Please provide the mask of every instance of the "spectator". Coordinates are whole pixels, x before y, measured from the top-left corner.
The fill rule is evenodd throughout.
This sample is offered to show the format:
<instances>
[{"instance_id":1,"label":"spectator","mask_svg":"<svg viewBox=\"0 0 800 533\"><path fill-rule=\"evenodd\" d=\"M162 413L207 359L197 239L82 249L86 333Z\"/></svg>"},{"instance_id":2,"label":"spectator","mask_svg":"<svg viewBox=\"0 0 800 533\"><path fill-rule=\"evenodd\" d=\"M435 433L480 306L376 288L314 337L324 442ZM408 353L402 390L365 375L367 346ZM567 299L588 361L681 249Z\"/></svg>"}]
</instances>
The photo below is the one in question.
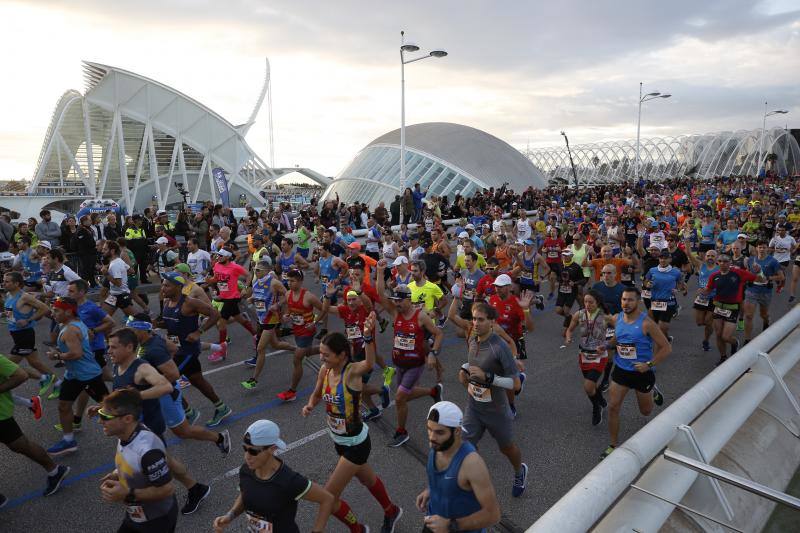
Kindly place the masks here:
<instances>
[{"instance_id":1,"label":"spectator","mask_svg":"<svg viewBox=\"0 0 800 533\"><path fill-rule=\"evenodd\" d=\"M52 221L51 211L47 210L43 210L39 213L43 221L36 225L35 232L40 241L47 241L54 245L59 242L61 235L61 229L58 224Z\"/></svg>"}]
</instances>

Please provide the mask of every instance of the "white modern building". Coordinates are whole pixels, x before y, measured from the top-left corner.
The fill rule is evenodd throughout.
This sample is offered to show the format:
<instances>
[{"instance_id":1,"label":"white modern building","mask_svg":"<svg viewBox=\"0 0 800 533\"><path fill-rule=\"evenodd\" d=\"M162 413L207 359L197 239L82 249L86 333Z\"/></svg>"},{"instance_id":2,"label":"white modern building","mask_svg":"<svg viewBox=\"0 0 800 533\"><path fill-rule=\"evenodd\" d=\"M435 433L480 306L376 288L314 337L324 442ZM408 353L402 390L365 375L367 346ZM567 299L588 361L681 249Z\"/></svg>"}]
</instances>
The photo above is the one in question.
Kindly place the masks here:
<instances>
[{"instance_id":1,"label":"white modern building","mask_svg":"<svg viewBox=\"0 0 800 533\"><path fill-rule=\"evenodd\" d=\"M406 170L405 185L411 189L416 182L432 196L470 195L481 188L498 187L507 181L513 190L522 191L529 187L544 188L548 180L536 167L517 150L502 140L478 129L453 123L432 122L406 126L405 166ZM388 205L400 191L402 180L400 174L400 129L381 135L364 147L326 189L321 199L333 198L336 194L345 202L363 202L372 207L383 201Z\"/></svg>"}]
</instances>

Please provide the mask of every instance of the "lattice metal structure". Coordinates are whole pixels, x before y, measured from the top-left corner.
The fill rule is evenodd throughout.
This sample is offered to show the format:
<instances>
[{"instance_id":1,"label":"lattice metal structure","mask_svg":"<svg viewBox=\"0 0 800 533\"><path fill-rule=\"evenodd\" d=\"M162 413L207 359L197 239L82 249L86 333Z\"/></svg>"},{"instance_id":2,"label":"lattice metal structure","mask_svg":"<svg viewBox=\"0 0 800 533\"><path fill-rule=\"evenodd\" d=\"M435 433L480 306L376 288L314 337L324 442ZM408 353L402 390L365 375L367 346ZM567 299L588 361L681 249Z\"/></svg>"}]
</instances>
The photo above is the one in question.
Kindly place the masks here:
<instances>
[{"instance_id":1,"label":"lattice metal structure","mask_svg":"<svg viewBox=\"0 0 800 533\"><path fill-rule=\"evenodd\" d=\"M686 175L701 179L732 175L753 175L768 170L774 170L780 175L796 175L800 173L800 146L790 130L779 128L764 129L640 139L640 175L646 179L655 180ZM579 183L586 185L635 179L636 140L584 144L571 147ZM568 154L565 146L522 151L535 166L543 171L550 180L559 179L572 185L573 179Z\"/></svg>"},{"instance_id":2,"label":"lattice metal structure","mask_svg":"<svg viewBox=\"0 0 800 533\"><path fill-rule=\"evenodd\" d=\"M84 73L87 85L84 95L74 90L67 91L58 102L39 157L36 171L29 190L32 195L57 195L115 199L131 212L156 203L160 209L183 200L175 185L181 182L191 201L211 199L218 202L219 194L211 171L218 166L228 172L228 186L232 199L244 193L250 202L261 206L265 200L259 192L280 177L256 155L244 138L255 117L255 111L247 123L237 127L199 102L154 80L111 66L84 62ZM258 105L269 84L268 74Z\"/></svg>"}]
</instances>

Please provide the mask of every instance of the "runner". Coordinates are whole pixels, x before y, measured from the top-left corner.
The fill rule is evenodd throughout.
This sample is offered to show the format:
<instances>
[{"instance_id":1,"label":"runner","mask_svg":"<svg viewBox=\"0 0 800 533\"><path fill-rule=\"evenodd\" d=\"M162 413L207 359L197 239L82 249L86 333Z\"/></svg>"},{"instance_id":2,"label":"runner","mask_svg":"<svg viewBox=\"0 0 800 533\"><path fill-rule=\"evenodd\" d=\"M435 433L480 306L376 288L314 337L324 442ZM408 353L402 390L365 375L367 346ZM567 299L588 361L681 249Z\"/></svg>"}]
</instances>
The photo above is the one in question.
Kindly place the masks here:
<instances>
[{"instance_id":1,"label":"runner","mask_svg":"<svg viewBox=\"0 0 800 533\"><path fill-rule=\"evenodd\" d=\"M548 278L550 271L549 267L543 255L537 253L534 240L526 239L523 243L524 249L516 255L516 266L512 271L512 278L517 279L520 291L529 291L535 295L534 300L537 308L541 310L544 308L542 296L539 293L541 280Z\"/></svg>"},{"instance_id":2,"label":"runner","mask_svg":"<svg viewBox=\"0 0 800 533\"><path fill-rule=\"evenodd\" d=\"M745 324L744 345L752 339L753 322L756 306L760 307L759 312L763 324L762 331L766 330L770 324L769 307L771 303L773 283L779 286L785 281L784 269L782 269L780 263L774 255L767 255L767 242L759 241L756 246L756 256L748 258L744 265L751 273L761 272L766 279L762 281L758 280L748 283L745 293L743 308ZM756 262L760 268L753 268Z\"/></svg>"},{"instance_id":3,"label":"runner","mask_svg":"<svg viewBox=\"0 0 800 533\"><path fill-rule=\"evenodd\" d=\"M320 401L325 401L327 423L339 460L325 487L337 500L333 507L333 515L353 533L368 532L369 528L359 523L351 508L340 496L354 476L365 486L380 505L385 515L381 533L393 533L397 524L403 513L402 509L391 501L382 481L367 462L371 451L371 445L368 426L362 422L359 410L359 401L363 388L363 376L372 371L375 361L375 350L374 335L376 318L373 312L364 322L363 337L365 357L363 361L351 362L350 344L345 336L338 332L329 334L321 341L320 350L321 368L317 377L315 388L301 414L307 418ZM382 280L383 260L378 265L378 281Z\"/></svg>"},{"instance_id":4,"label":"runner","mask_svg":"<svg viewBox=\"0 0 800 533\"><path fill-rule=\"evenodd\" d=\"M548 235L542 246L542 250L546 257L546 261L549 268L549 273L548 277L550 285L550 291L547 299L552 299L554 295L557 284L557 279L560 278L562 266L561 252L566 246L564 240L560 238L558 228L553 226L548 229Z\"/></svg>"},{"instance_id":5,"label":"runner","mask_svg":"<svg viewBox=\"0 0 800 533\"><path fill-rule=\"evenodd\" d=\"M107 503L119 503L126 506L126 515L118 531L124 533L147 532L174 532L177 521L178 507L164 443L159 437L139 421L143 408L143 402L139 391L125 388L115 391L107 396L98 412L105 435L118 438L117 450L115 458L116 469L101 479L101 496Z\"/></svg>"},{"instance_id":6,"label":"runner","mask_svg":"<svg viewBox=\"0 0 800 533\"><path fill-rule=\"evenodd\" d=\"M406 424L408 413L408 402L421 397L430 396L436 401L441 401L442 383L438 382L431 388L417 386L426 366L431 370L437 369L439 350L444 337L443 331L436 327L429 315L421 309L414 308L411 301L412 293L408 286L400 285L394 290L391 297L386 298L384 290L383 270L386 266L385 260L378 263L377 288L380 299L390 316L394 319L393 328L392 360L397 371L397 389L395 395L395 401L398 421L397 428L389 446L398 447L406 443L409 439ZM433 336L433 345L429 352L426 332Z\"/></svg>"},{"instance_id":7,"label":"runner","mask_svg":"<svg viewBox=\"0 0 800 533\"><path fill-rule=\"evenodd\" d=\"M487 466L472 444L462 438L462 426L463 416L461 410L451 402L443 401L435 404L430 408L426 424L430 446L426 468L428 481L427 488L415 498L417 507L425 516L423 533L436 533L452 531L482 533L501 519L500 508Z\"/></svg>"},{"instance_id":8,"label":"runner","mask_svg":"<svg viewBox=\"0 0 800 533\"><path fill-rule=\"evenodd\" d=\"M461 297L462 305L459 316L465 320L471 320L471 309L472 303L477 299L477 289L478 283L485 275L483 271L478 268L477 264L478 256L474 252L464 253L464 258L465 268L457 274L463 281ZM463 338L466 334L464 329L458 329L457 335Z\"/></svg>"},{"instance_id":9,"label":"runner","mask_svg":"<svg viewBox=\"0 0 800 533\"><path fill-rule=\"evenodd\" d=\"M222 304L217 325L219 332L219 344L221 345L227 341L227 325L231 319L240 324L256 341L256 332L251 324L241 312L239 303L241 296L239 285L239 279L248 275L247 271L237 263L231 261L233 254L228 250L223 248L214 253L218 258L213 267L213 277L206 279L207 283L216 285L217 291ZM207 358L212 362L218 362L226 359L226 353L220 350L212 353Z\"/></svg>"},{"instance_id":10,"label":"runner","mask_svg":"<svg viewBox=\"0 0 800 533\"><path fill-rule=\"evenodd\" d=\"M100 271L105 277L109 284L109 293L102 303L101 306L106 313L113 317L117 309L121 309L124 314L129 316L135 313L128 283L128 266L120 256L120 246L114 241L105 241L103 246L104 254L104 258L108 260L108 264L103 266Z\"/></svg>"},{"instance_id":11,"label":"runner","mask_svg":"<svg viewBox=\"0 0 800 533\"><path fill-rule=\"evenodd\" d=\"M243 439L244 463L239 470L239 492L230 510L224 515L216 517L213 522L214 533L220 533L240 515L247 514L247 531L301 533L295 521L299 499L319 504L312 533L320 533L324 531L335 502L335 497L319 485L291 469L286 463L276 457L277 452L286 450L286 444L281 440L279 427L273 421L261 419L251 424L247 429Z\"/></svg>"},{"instance_id":12,"label":"runner","mask_svg":"<svg viewBox=\"0 0 800 533\"><path fill-rule=\"evenodd\" d=\"M583 304L581 296L583 286L587 283L588 279L584 275L583 270L577 261L574 260L573 251L569 248L565 248L562 252L562 266L558 281L558 296L556 300L555 309L555 313L564 317L562 335L563 337L572 319L571 308L577 300L579 307Z\"/></svg>"},{"instance_id":13,"label":"runner","mask_svg":"<svg viewBox=\"0 0 800 533\"><path fill-rule=\"evenodd\" d=\"M287 298L288 313L292 324L292 329L295 340L295 349L293 359L293 369L290 388L276 395L280 400L287 402L296 400L297 388L303 375L303 360L307 357L319 353L319 345L314 346L313 342L316 331L316 322L324 315L322 303L319 298L306 289L302 287L304 276L302 270L293 269L288 272L289 291ZM320 318L315 318L314 309L320 311Z\"/></svg>"},{"instance_id":14,"label":"runner","mask_svg":"<svg viewBox=\"0 0 800 533\"><path fill-rule=\"evenodd\" d=\"M43 495L49 496L55 493L70 471L69 467L56 464L43 448L26 437L13 417L14 407L14 401L10 391L26 382L29 378L28 374L9 358L0 353L0 441L12 451L27 457L41 466L47 473L47 480ZM0 496L0 500L8 501L4 497Z\"/></svg>"},{"instance_id":15,"label":"runner","mask_svg":"<svg viewBox=\"0 0 800 533\"><path fill-rule=\"evenodd\" d=\"M579 351L578 356L580 369L584 378L583 387L592 405L592 425L597 426L602 420L602 413L607 403L598 384L607 367L608 357L606 346L607 311L603 303L603 295L591 289L584 296L584 308L577 311L572 315L571 323L566 332L565 345L571 344L574 330L580 325ZM602 268L609 268L614 266L609 264Z\"/></svg>"},{"instance_id":16,"label":"runner","mask_svg":"<svg viewBox=\"0 0 800 533\"><path fill-rule=\"evenodd\" d=\"M705 261L701 262L698 257L691 249L687 238L686 254L689 260L698 275L698 289L693 304L696 325L704 328L704 337L702 343L702 347L704 351L710 351L709 339L713 331L713 306L712 302L713 294L706 294L704 290L711 275L719 269L717 265L717 254L716 250L709 250L704 253Z\"/></svg>"},{"instance_id":17,"label":"runner","mask_svg":"<svg viewBox=\"0 0 800 533\"><path fill-rule=\"evenodd\" d=\"M191 276L194 282L200 284L204 284L211 270L211 257L208 251L201 249L197 238L191 238L187 243L187 248L189 252L186 262L191 270Z\"/></svg>"},{"instance_id":18,"label":"runner","mask_svg":"<svg viewBox=\"0 0 800 533\"><path fill-rule=\"evenodd\" d=\"M658 325L671 344L673 338L669 334L669 324L676 314L678 306L675 293L679 289L685 296L687 291L682 272L677 268L671 265L672 255L668 248L663 248L659 254L659 264L645 273L643 286L651 292L651 299L649 309L649 315Z\"/></svg>"},{"instance_id":19,"label":"runner","mask_svg":"<svg viewBox=\"0 0 800 533\"><path fill-rule=\"evenodd\" d=\"M162 316L168 335L167 339L178 348L173 355L173 359L180 373L186 376L192 385L198 389L215 407L214 415L205 425L210 428L218 426L233 411L217 395L213 387L203 376L199 355L201 348L200 337L217 323L220 315L212 306L198 299L184 296L181 291L186 279L178 273L172 272L162 275L161 291L164 301ZM185 415L193 424L198 415L189 410ZM208 317L201 326L198 321L201 314ZM188 404L184 403L184 408L188 410Z\"/></svg>"},{"instance_id":20,"label":"runner","mask_svg":"<svg viewBox=\"0 0 800 533\"><path fill-rule=\"evenodd\" d=\"M300 254L293 250L294 242L289 238L283 238L280 245L281 252L278 257L277 261L280 271L282 281L287 290L289 287L289 282L288 273L293 269L300 269L304 270L309 267L308 263Z\"/></svg>"},{"instance_id":21,"label":"runner","mask_svg":"<svg viewBox=\"0 0 800 533\"><path fill-rule=\"evenodd\" d=\"M319 252L319 261L314 265L314 269L321 287L321 297L328 294L328 286L331 285L338 288L341 282L341 274L347 271L347 263L339 257L334 257L331 252L331 247L327 244L323 244L318 248ZM321 339L324 335L328 333L328 318L326 315L322 322L322 330L317 334L317 338ZM330 296L332 299L331 304L335 306L337 297L337 292Z\"/></svg>"},{"instance_id":22,"label":"runner","mask_svg":"<svg viewBox=\"0 0 800 533\"><path fill-rule=\"evenodd\" d=\"M503 339L493 331L497 315L496 310L485 302L477 302L473 305L472 314L473 331L468 335L468 362L461 366L459 380L467 390L469 399L462 426L467 440L476 446L487 429L497 443L500 450L508 459L514 470L512 497L520 497L525 490L528 468L522 461L521 452L513 439L513 417L506 393L501 393L500 389L517 391L521 388L520 375L511 350Z\"/></svg>"},{"instance_id":23,"label":"runner","mask_svg":"<svg viewBox=\"0 0 800 533\"><path fill-rule=\"evenodd\" d=\"M622 313L608 319L615 327L615 342L614 369L612 373L608 404L610 444L602 454L601 458L607 457L619 444L620 411L625 398L630 388L635 390L640 414L649 416L654 406L655 373L652 368L663 362L671 352L671 346L661 330L646 312L641 312L639 307L640 293L638 289L626 287L623 292L621 303Z\"/></svg>"}]
</instances>

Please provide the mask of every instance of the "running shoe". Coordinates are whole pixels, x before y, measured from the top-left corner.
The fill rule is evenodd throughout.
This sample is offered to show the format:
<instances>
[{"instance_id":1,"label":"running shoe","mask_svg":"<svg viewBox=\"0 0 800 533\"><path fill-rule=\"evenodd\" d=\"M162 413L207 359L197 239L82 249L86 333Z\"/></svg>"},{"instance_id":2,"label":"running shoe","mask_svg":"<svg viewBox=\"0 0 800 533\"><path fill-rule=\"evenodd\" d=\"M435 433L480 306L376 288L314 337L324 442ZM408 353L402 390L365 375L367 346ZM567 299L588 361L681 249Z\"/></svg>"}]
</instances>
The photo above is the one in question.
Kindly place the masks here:
<instances>
[{"instance_id":1,"label":"running shoe","mask_svg":"<svg viewBox=\"0 0 800 533\"><path fill-rule=\"evenodd\" d=\"M600 384L600 391L603 392L607 392L609 388L609 380L607 379L603 379Z\"/></svg>"},{"instance_id":2,"label":"running shoe","mask_svg":"<svg viewBox=\"0 0 800 533\"><path fill-rule=\"evenodd\" d=\"M534 300L535 306L538 310L543 310L544 308L544 300L542 295L541 294L537 294Z\"/></svg>"},{"instance_id":3,"label":"running shoe","mask_svg":"<svg viewBox=\"0 0 800 533\"><path fill-rule=\"evenodd\" d=\"M790 303L794 302L795 298L795 296L793 295L791 295L788 300L789 304Z\"/></svg>"},{"instance_id":4,"label":"running shoe","mask_svg":"<svg viewBox=\"0 0 800 533\"><path fill-rule=\"evenodd\" d=\"M744 331L744 321L743 319L739 319L737 322L737 326L736 331Z\"/></svg>"},{"instance_id":5,"label":"running shoe","mask_svg":"<svg viewBox=\"0 0 800 533\"><path fill-rule=\"evenodd\" d=\"M390 387L394 376L397 370L392 366L388 366L383 370L384 382L384 386Z\"/></svg>"},{"instance_id":6,"label":"running shoe","mask_svg":"<svg viewBox=\"0 0 800 533\"><path fill-rule=\"evenodd\" d=\"M667 338L669 343L672 344L674 340L674 337L671 335L670 334Z\"/></svg>"},{"instance_id":7,"label":"running shoe","mask_svg":"<svg viewBox=\"0 0 800 533\"><path fill-rule=\"evenodd\" d=\"M592 425L595 426L599 425L602 421L602 408L599 402L593 405L592 414Z\"/></svg>"},{"instance_id":8,"label":"running shoe","mask_svg":"<svg viewBox=\"0 0 800 533\"><path fill-rule=\"evenodd\" d=\"M73 421L73 426L72 430L74 433L81 432L82 430L82 421L77 422ZM58 423L54 425L55 429L60 432L63 432L63 428L61 423Z\"/></svg>"},{"instance_id":9,"label":"running shoe","mask_svg":"<svg viewBox=\"0 0 800 533\"><path fill-rule=\"evenodd\" d=\"M383 409L389 408L390 400L390 391L388 386L384 385L381 388L381 404Z\"/></svg>"},{"instance_id":10,"label":"running shoe","mask_svg":"<svg viewBox=\"0 0 800 533\"><path fill-rule=\"evenodd\" d=\"M297 395L296 391L289 389L276 395L277 397L284 402L290 402L296 400Z\"/></svg>"},{"instance_id":11,"label":"running shoe","mask_svg":"<svg viewBox=\"0 0 800 533\"><path fill-rule=\"evenodd\" d=\"M47 477L47 483L42 496L49 496L57 492L60 486L70 471L70 467L59 465L56 474Z\"/></svg>"},{"instance_id":12,"label":"running shoe","mask_svg":"<svg viewBox=\"0 0 800 533\"><path fill-rule=\"evenodd\" d=\"M54 385L54 386L51 392L47 397L47 400L54 400L59 398L60 394L60 385Z\"/></svg>"},{"instance_id":13,"label":"running shoe","mask_svg":"<svg viewBox=\"0 0 800 533\"><path fill-rule=\"evenodd\" d=\"M210 354L209 354L207 358L209 362L216 363L224 361L225 358L221 351L217 351Z\"/></svg>"},{"instance_id":14,"label":"running shoe","mask_svg":"<svg viewBox=\"0 0 800 533\"><path fill-rule=\"evenodd\" d=\"M442 329L445 325L447 321L447 317L445 315L437 320L437 327L440 329Z\"/></svg>"},{"instance_id":15,"label":"running shoe","mask_svg":"<svg viewBox=\"0 0 800 533\"><path fill-rule=\"evenodd\" d=\"M512 497L520 497L525 490L526 482L528 471L528 466L524 463L522 463L522 472L518 474L515 474L513 483L512 488Z\"/></svg>"},{"instance_id":16,"label":"running shoe","mask_svg":"<svg viewBox=\"0 0 800 533\"><path fill-rule=\"evenodd\" d=\"M226 456L228 455L231 449L231 441L230 437L229 430L226 429L220 433L221 438L222 440L215 443L222 453Z\"/></svg>"},{"instance_id":17,"label":"running shoe","mask_svg":"<svg viewBox=\"0 0 800 533\"><path fill-rule=\"evenodd\" d=\"M549 300L553 299L554 295L554 294L552 291L548 296L548 300Z\"/></svg>"},{"instance_id":18,"label":"running shoe","mask_svg":"<svg viewBox=\"0 0 800 533\"><path fill-rule=\"evenodd\" d=\"M200 412L195 409L190 407L189 411L185 411L185 417L189 425L194 425L200 416Z\"/></svg>"},{"instance_id":19,"label":"running shoe","mask_svg":"<svg viewBox=\"0 0 800 533\"><path fill-rule=\"evenodd\" d=\"M655 405L659 406L663 405L664 401L664 398L662 393L656 384L655 386L654 384L652 392L653 398Z\"/></svg>"},{"instance_id":20,"label":"running shoe","mask_svg":"<svg viewBox=\"0 0 800 533\"><path fill-rule=\"evenodd\" d=\"M1 509L6 506L9 500L8 499L5 495L1 494L0 495L0 509Z\"/></svg>"},{"instance_id":21,"label":"running shoe","mask_svg":"<svg viewBox=\"0 0 800 533\"><path fill-rule=\"evenodd\" d=\"M319 333L315 336L317 340L321 340L326 334L327 336L328 330L326 329L321 329Z\"/></svg>"},{"instance_id":22,"label":"running shoe","mask_svg":"<svg viewBox=\"0 0 800 533\"><path fill-rule=\"evenodd\" d=\"M201 503L211 492L211 487L199 483L197 483L188 490L185 504L181 510L181 514L186 515L194 513L199 507Z\"/></svg>"},{"instance_id":23,"label":"running shoe","mask_svg":"<svg viewBox=\"0 0 800 533\"><path fill-rule=\"evenodd\" d=\"M37 395L30 398L31 402L31 406L29 408L33 414L35 420L37 421L42 418L43 411L41 402L41 398Z\"/></svg>"},{"instance_id":24,"label":"running shoe","mask_svg":"<svg viewBox=\"0 0 800 533\"><path fill-rule=\"evenodd\" d=\"M601 454L600 456L601 460L606 458L607 457L613 452L616 447L612 445L609 445Z\"/></svg>"},{"instance_id":25,"label":"running shoe","mask_svg":"<svg viewBox=\"0 0 800 533\"><path fill-rule=\"evenodd\" d=\"M386 318L382 317L379 320L379 329L380 333L384 333L386 329L388 324L388 320Z\"/></svg>"},{"instance_id":26,"label":"running shoe","mask_svg":"<svg viewBox=\"0 0 800 533\"><path fill-rule=\"evenodd\" d=\"M186 376L181 375L178 380L178 384L181 390L191 387L191 383Z\"/></svg>"},{"instance_id":27,"label":"running shoe","mask_svg":"<svg viewBox=\"0 0 800 533\"><path fill-rule=\"evenodd\" d=\"M257 362L257 356L254 356L244 361L244 365L250 367L255 367Z\"/></svg>"},{"instance_id":28,"label":"running shoe","mask_svg":"<svg viewBox=\"0 0 800 533\"><path fill-rule=\"evenodd\" d=\"M443 385L442 383L438 383L433 387L432 394L435 403L442 402Z\"/></svg>"},{"instance_id":29,"label":"running shoe","mask_svg":"<svg viewBox=\"0 0 800 533\"><path fill-rule=\"evenodd\" d=\"M717 363L716 362L715 366L718 366L724 363L727 359L727 357L725 356L721 356Z\"/></svg>"},{"instance_id":30,"label":"running shoe","mask_svg":"<svg viewBox=\"0 0 800 533\"><path fill-rule=\"evenodd\" d=\"M410 438L407 432L395 432L394 436L387 446L394 447L399 447L406 443Z\"/></svg>"},{"instance_id":31,"label":"running shoe","mask_svg":"<svg viewBox=\"0 0 800 533\"><path fill-rule=\"evenodd\" d=\"M220 407L216 408L213 416L211 420L206 423L206 427L212 428L220 425L223 419L231 415L233 411L226 405L224 404Z\"/></svg>"},{"instance_id":32,"label":"running shoe","mask_svg":"<svg viewBox=\"0 0 800 533\"><path fill-rule=\"evenodd\" d=\"M394 533L396 526L403 514L403 509L400 507L395 505L395 512L392 514L385 514L384 519L381 530L381 533Z\"/></svg>"},{"instance_id":33,"label":"running shoe","mask_svg":"<svg viewBox=\"0 0 800 533\"><path fill-rule=\"evenodd\" d=\"M517 415L517 411L516 407L514 403L509 403L510 411L511 409L513 419L516 419Z\"/></svg>"},{"instance_id":34,"label":"running shoe","mask_svg":"<svg viewBox=\"0 0 800 533\"><path fill-rule=\"evenodd\" d=\"M520 395L524 388L524 383L527 378L527 376L525 372L520 372L519 376L520 382L520 387L519 391L515 391L515 395Z\"/></svg>"},{"instance_id":35,"label":"running shoe","mask_svg":"<svg viewBox=\"0 0 800 533\"><path fill-rule=\"evenodd\" d=\"M703 340L702 343L702 347L703 351L710 351L710 344L708 340Z\"/></svg>"},{"instance_id":36,"label":"running shoe","mask_svg":"<svg viewBox=\"0 0 800 533\"><path fill-rule=\"evenodd\" d=\"M382 415L382 411L376 407L375 408L369 409L366 413L362 415L362 421L367 422L380 418Z\"/></svg>"},{"instance_id":37,"label":"running shoe","mask_svg":"<svg viewBox=\"0 0 800 533\"><path fill-rule=\"evenodd\" d=\"M241 382L241 385L244 389L249 390L255 389L257 385L257 381L253 378L249 378L248 380Z\"/></svg>"},{"instance_id":38,"label":"running shoe","mask_svg":"<svg viewBox=\"0 0 800 533\"><path fill-rule=\"evenodd\" d=\"M740 347L740 343L738 339L734 339L734 343L731 348L731 355L735 354L739 348Z\"/></svg>"},{"instance_id":39,"label":"running shoe","mask_svg":"<svg viewBox=\"0 0 800 533\"><path fill-rule=\"evenodd\" d=\"M40 379L40 388L38 394L40 396L44 396L47 392L50 387L56 380L55 374L44 374Z\"/></svg>"},{"instance_id":40,"label":"running shoe","mask_svg":"<svg viewBox=\"0 0 800 533\"><path fill-rule=\"evenodd\" d=\"M68 441L62 438L62 439L52 446L47 450L48 454L52 456L58 456L66 453L70 453L78 451L78 446L76 440L72 440Z\"/></svg>"}]
</instances>

